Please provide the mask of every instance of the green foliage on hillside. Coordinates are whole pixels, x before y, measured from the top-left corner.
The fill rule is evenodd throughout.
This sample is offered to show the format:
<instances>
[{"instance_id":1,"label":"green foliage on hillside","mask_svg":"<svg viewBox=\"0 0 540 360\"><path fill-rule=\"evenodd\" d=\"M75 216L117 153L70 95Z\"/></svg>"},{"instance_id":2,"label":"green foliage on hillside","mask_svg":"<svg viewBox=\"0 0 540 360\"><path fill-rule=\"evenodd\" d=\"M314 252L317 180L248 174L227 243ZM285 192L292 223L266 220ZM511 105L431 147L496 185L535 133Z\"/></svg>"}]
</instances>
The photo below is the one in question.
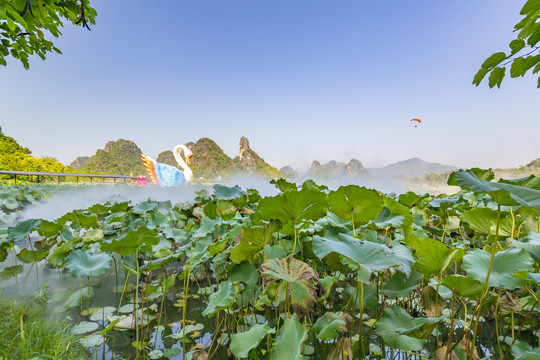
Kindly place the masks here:
<instances>
[{"instance_id":1,"label":"green foliage on hillside","mask_svg":"<svg viewBox=\"0 0 540 360\"><path fill-rule=\"evenodd\" d=\"M231 158L212 140L208 138L201 138L195 143L187 143L186 146L195 154L191 160L191 168L194 173L195 178L201 177L212 178L219 176L227 176L243 170L238 162Z\"/></svg>"},{"instance_id":2,"label":"green foliage on hillside","mask_svg":"<svg viewBox=\"0 0 540 360\"><path fill-rule=\"evenodd\" d=\"M56 159L48 157L44 158L37 158L31 155L30 154L30 150L18 144L16 140L11 137L6 136L2 133L0 127L0 170L21 171L57 172L65 172L71 170L56 160Z\"/></svg>"},{"instance_id":3,"label":"green foliage on hillside","mask_svg":"<svg viewBox=\"0 0 540 360\"><path fill-rule=\"evenodd\" d=\"M139 175L146 174L146 170L143 165L140 158L142 152L138 146L133 142L129 140L120 139L116 141L111 141L107 143L104 149L97 150L96 154L90 158L85 168L87 171L110 174L123 175Z\"/></svg>"},{"instance_id":4,"label":"green foliage on hillside","mask_svg":"<svg viewBox=\"0 0 540 360\"><path fill-rule=\"evenodd\" d=\"M282 173L277 169L266 163L259 163L261 164L257 164L256 171L258 173L259 173L268 178L277 178L284 177L284 174Z\"/></svg>"}]
</instances>

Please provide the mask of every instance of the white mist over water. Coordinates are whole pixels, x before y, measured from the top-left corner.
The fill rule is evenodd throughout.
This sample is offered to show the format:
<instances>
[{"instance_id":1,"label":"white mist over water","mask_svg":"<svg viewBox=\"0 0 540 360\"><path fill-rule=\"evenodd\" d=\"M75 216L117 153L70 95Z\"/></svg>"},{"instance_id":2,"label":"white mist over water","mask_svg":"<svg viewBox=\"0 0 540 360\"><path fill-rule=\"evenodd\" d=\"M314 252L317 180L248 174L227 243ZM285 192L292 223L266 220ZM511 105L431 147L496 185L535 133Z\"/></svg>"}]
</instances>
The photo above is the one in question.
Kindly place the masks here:
<instances>
[{"instance_id":1,"label":"white mist over water","mask_svg":"<svg viewBox=\"0 0 540 360\"><path fill-rule=\"evenodd\" d=\"M193 202L196 196L196 192L203 189L212 194L214 190L211 185L196 184L189 186L162 188L154 185L140 186L121 184L106 184L100 185L96 184L72 188L55 194L49 198L25 209L22 214L22 220L32 218L52 221L74 210L85 209L99 203L130 201L133 205L146 200L164 201L169 200L174 204L179 203ZM352 184L374 189L387 193L405 193L405 189L395 181L391 179L384 179L358 180L344 177L325 180L318 179L314 180L316 184L325 185L331 190L335 190L340 186ZM226 186L240 186L243 190L256 189L263 197L276 195L279 191L266 177L254 175L241 175L224 180L222 184ZM287 181L295 182L300 187L305 179L291 179Z\"/></svg>"}]
</instances>

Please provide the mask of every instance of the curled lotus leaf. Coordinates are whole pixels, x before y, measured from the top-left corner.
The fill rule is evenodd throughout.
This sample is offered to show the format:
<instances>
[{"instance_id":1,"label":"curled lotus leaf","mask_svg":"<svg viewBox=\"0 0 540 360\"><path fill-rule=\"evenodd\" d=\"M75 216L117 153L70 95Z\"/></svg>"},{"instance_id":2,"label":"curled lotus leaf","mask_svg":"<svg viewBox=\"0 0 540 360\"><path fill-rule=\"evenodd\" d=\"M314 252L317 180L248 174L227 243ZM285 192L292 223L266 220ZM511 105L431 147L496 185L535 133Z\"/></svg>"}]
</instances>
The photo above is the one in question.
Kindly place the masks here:
<instances>
[{"instance_id":1,"label":"curled lotus leaf","mask_svg":"<svg viewBox=\"0 0 540 360\"><path fill-rule=\"evenodd\" d=\"M279 258L267 260L262 263L259 270L263 279L263 287L266 287L269 281L284 281L289 283L289 293L291 297L291 303L295 312L300 316L306 315L312 309L316 302L316 292L313 281L319 284L319 278L317 272L304 262L293 258L288 257L286 258Z\"/></svg>"}]
</instances>

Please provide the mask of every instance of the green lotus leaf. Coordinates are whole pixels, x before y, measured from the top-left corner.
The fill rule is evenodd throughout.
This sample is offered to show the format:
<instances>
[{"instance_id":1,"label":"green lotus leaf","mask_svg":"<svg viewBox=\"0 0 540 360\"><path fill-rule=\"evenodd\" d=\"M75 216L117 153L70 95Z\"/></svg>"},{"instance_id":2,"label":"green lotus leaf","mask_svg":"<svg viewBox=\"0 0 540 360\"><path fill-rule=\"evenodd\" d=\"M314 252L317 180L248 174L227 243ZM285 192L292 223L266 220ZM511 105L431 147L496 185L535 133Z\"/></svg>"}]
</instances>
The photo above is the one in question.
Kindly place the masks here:
<instances>
[{"instance_id":1,"label":"green lotus leaf","mask_svg":"<svg viewBox=\"0 0 540 360\"><path fill-rule=\"evenodd\" d=\"M471 299L478 299L483 291L483 283L468 276L458 275L449 275L443 277L441 283L448 288L456 292L460 296L467 297Z\"/></svg>"},{"instance_id":2,"label":"green lotus leaf","mask_svg":"<svg viewBox=\"0 0 540 360\"><path fill-rule=\"evenodd\" d=\"M493 180L495 176L494 172L490 169L487 170L478 168L472 168L466 171L469 172L479 179L487 181L489 181ZM451 173L447 181L448 185L455 186L460 186L460 184L456 178L456 175L461 171L465 171L463 170L459 170L459 171Z\"/></svg>"},{"instance_id":3,"label":"green lotus leaf","mask_svg":"<svg viewBox=\"0 0 540 360\"><path fill-rule=\"evenodd\" d=\"M48 221L44 220L42 220L37 231L40 236L47 237L47 238L52 237L56 235L60 232L62 231L63 227L62 225L55 222Z\"/></svg>"},{"instance_id":4,"label":"green lotus leaf","mask_svg":"<svg viewBox=\"0 0 540 360\"><path fill-rule=\"evenodd\" d=\"M97 322L83 321L82 322L73 327L71 331L72 331L73 334L78 335L84 334L90 332L92 332L98 329L99 325Z\"/></svg>"},{"instance_id":5,"label":"green lotus leaf","mask_svg":"<svg viewBox=\"0 0 540 360\"><path fill-rule=\"evenodd\" d=\"M540 284L540 273L528 273L528 278L531 279L537 283Z\"/></svg>"},{"instance_id":6,"label":"green lotus leaf","mask_svg":"<svg viewBox=\"0 0 540 360\"><path fill-rule=\"evenodd\" d=\"M211 315L215 313L220 310L224 309L232 305L236 296L239 292L239 288L234 286L232 282L228 281L224 281L219 284L218 291L210 295L208 304L206 308L202 313L203 316Z\"/></svg>"},{"instance_id":7,"label":"green lotus leaf","mask_svg":"<svg viewBox=\"0 0 540 360\"><path fill-rule=\"evenodd\" d=\"M177 333L176 333L166 336L175 339L181 339L185 337L189 334L194 332L202 330L204 327L204 325L199 323L197 324L189 324L185 326Z\"/></svg>"},{"instance_id":8,"label":"green lotus leaf","mask_svg":"<svg viewBox=\"0 0 540 360\"><path fill-rule=\"evenodd\" d=\"M399 195L399 202L405 206L409 208L411 208L416 205L420 204L424 198L423 196L420 196L411 191L406 192L406 193Z\"/></svg>"},{"instance_id":9,"label":"green lotus leaf","mask_svg":"<svg viewBox=\"0 0 540 360\"><path fill-rule=\"evenodd\" d=\"M383 196L384 207L389 210L392 215L399 215L403 216L404 220L403 224L406 226L412 225L414 221L414 216L410 212L409 208L401 204L396 200L387 196Z\"/></svg>"},{"instance_id":10,"label":"green lotus leaf","mask_svg":"<svg viewBox=\"0 0 540 360\"><path fill-rule=\"evenodd\" d=\"M247 261L254 263L258 262L262 254L261 253L264 247L257 245L253 245L246 241L240 241L240 243L230 250L230 258L232 262L238 264Z\"/></svg>"},{"instance_id":11,"label":"green lotus leaf","mask_svg":"<svg viewBox=\"0 0 540 360\"><path fill-rule=\"evenodd\" d=\"M499 287L511 290L523 286L524 282L516 277L512 276L515 272L530 270L534 262L529 253L521 249L511 248L506 250L496 253L493 260L492 268L488 282L488 287ZM487 252L479 249L475 249L466 254L463 258L462 267L467 273L472 278L483 283L485 282L488 272L491 255Z\"/></svg>"},{"instance_id":12,"label":"green lotus leaf","mask_svg":"<svg viewBox=\"0 0 540 360\"><path fill-rule=\"evenodd\" d=\"M407 296L415 289L421 284L421 277L419 273L413 270L408 278L404 273L400 272L396 272L392 277L386 284L382 290L382 293L389 297L391 299Z\"/></svg>"},{"instance_id":13,"label":"green lotus leaf","mask_svg":"<svg viewBox=\"0 0 540 360\"><path fill-rule=\"evenodd\" d=\"M2 262L7 258L8 254L7 250L3 248L0 248L0 262Z\"/></svg>"},{"instance_id":14,"label":"green lotus leaf","mask_svg":"<svg viewBox=\"0 0 540 360\"><path fill-rule=\"evenodd\" d=\"M36 219L30 219L17 223L16 226L8 228L8 239L14 242L24 241L27 237L29 235L40 226L42 220Z\"/></svg>"},{"instance_id":15,"label":"green lotus leaf","mask_svg":"<svg viewBox=\"0 0 540 360\"><path fill-rule=\"evenodd\" d=\"M64 302L63 306L65 310L69 310L76 307L81 306L81 304L85 304L94 294L94 290L90 287L86 287L74 291Z\"/></svg>"},{"instance_id":16,"label":"green lotus leaf","mask_svg":"<svg viewBox=\"0 0 540 360\"><path fill-rule=\"evenodd\" d=\"M317 220L326 214L327 201L326 194L321 192L310 189L303 189L299 191L288 191L273 197L262 198L259 202L258 208L263 218L268 220L273 219L280 220L283 224L292 223L296 225L305 220Z\"/></svg>"},{"instance_id":17,"label":"green lotus leaf","mask_svg":"<svg viewBox=\"0 0 540 360\"><path fill-rule=\"evenodd\" d=\"M218 218L217 219L203 218L201 221L199 228L192 232L192 237L197 238L201 238L213 233L218 225L222 223L222 219Z\"/></svg>"},{"instance_id":18,"label":"green lotus leaf","mask_svg":"<svg viewBox=\"0 0 540 360\"><path fill-rule=\"evenodd\" d=\"M230 272L229 278L228 280L232 282L240 282L244 283L249 286L250 285L257 285L259 278L259 273L254 265L247 262L245 262L235 266Z\"/></svg>"},{"instance_id":19,"label":"green lotus leaf","mask_svg":"<svg viewBox=\"0 0 540 360\"><path fill-rule=\"evenodd\" d=\"M329 275L323 278L320 278L320 282L321 284L324 288L324 295L320 296L318 296L318 301L321 301L329 297L329 296L334 293L332 292L334 287L338 282L338 281L337 277Z\"/></svg>"},{"instance_id":20,"label":"green lotus leaf","mask_svg":"<svg viewBox=\"0 0 540 360\"><path fill-rule=\"evenodd\" d=\"M524 342L518 342L512 346L512 354L516 360L536 360L540 358L540 347L533 348L528 344Z\"/></svg>"},{"instance_id":21,"label":"green lotus leaf","mask_svg":"<svg viewBox=\"0 0 540 360\"><path fill-rule=\"evenodd\" d=\"M106 273L111 266L113 261L113 257L105 253L100 253L93 255L89 254L86 250L81 249L72 251L68 256L66 260L65 267L71 275L77 278L96 276Z\"/></svg>"},{"instance_id":22,"label":"green lotus leaf","mask_svg":"<svg viewBox=\"0 0 540 360\"><path fill-rule=\"evenodd\" d=\"M268 334L275 334L275 328L271 328L267 325L255 324L247 331L234 334L231 335L231 342L230 349L233 355L237 358L246 358L248 355L250 350L256 348L262 339Z\"/></svg>"},{"instance_id":23,"label":"green lotus leaf","mask_svg":"<svg viewBox=\"0 0 540 360\"><path fill-rule=\"evenodd\" d=\"M410 248L414 249L414 254L416 261L412 268L416 269L427 279L432 276L444 272L452 262L457 262L461 260L464 254L464 249L451 249L439 241L428 238L419 238L415 236L411 236L407 243Z\"/></svg>"},{"instance_id":24,"label":"green lotus leaf","mask_svg":"<svg viewBox=\"0 0 540 360\"><path fill-rule=\"evenodd\" d=\"M93 228L95 229L99 227L98 223L98 219L96 215L88 213L84 213L79 211L74 211L74 218L76 223L82 228L88 229Z\"/></svg>"},{"instance_id":25,"label":"green lotus leaf","mask_svg":"<svg viewBox=\"0 0 540 360\"><path fill-rule=\"evenodd\" d=\"M388 208L384 207L377 217L371 223L371 229L374 225L378 229L385 229L391 227L399 227L405 223L405 216L397 214L392 214Z\"/></svg>"},{"instance_id":26,"label":"green lotus leaf","mask_svg":"<svg viewBox=\"0 0 540 360\"><path fill-rule=\"evenodd\" d=\"M515 185L524 187L537 190L540 190L540 177L538 177L534 175L530 175L530 176L524 178L514 179L504 180L506 179L501 179L497 182Z\"/></svg>"},{"instance_id":27,"label":"green lotus leaf","mask_svg":"<svg viewBox=\"0 0 540 360\"><path fill-rule=\"evenodd\" d=\"M80 238L74 238L70 240L65 242L61 245L57 247L49 257L47 260L49 263L55 266L60 266L64 261L67 256L67 253L72 249L74 245L82 241L82 239Z\"/></svg>"},{"instance_id":28,"label":"green lotus leaf","mask_svg":"<svg viewBox=\"0 0 540 360\"><path fill-rule=\"evenodd\" d=\"M209 217L214 219L220 217L225 220L233 219L236 215L237 211L235 206L232 201L227 200L223 200L219 199L214 203L211 202L204 207L204 211L205 215Z\"/></svg>"},{"instance_id":29,"label":"green lotus leaf","mask_svg":"<svg viewBox=\"0 0 540 360\"><path fill-rule=\"evenodd\" d=\"M342 317L332 312L326 312L323 316L319 317L313 326L312 329L315 334L319 340L325 341L329 341L335 339L342 332L344 327L346 326L346 322L342 318Z\"/></svg>"},{"instance_id":30,"label":"green lotus leaf","mask_svg":"<svg viewBox=\"0 0 540 360\"><path fill-rule=\"evenodd\" d=\"M159 211L152 211L149 215L147 224L145 225L150 229L152 229L169 227L170 221L170 217L169 219L168 215L164 214Z\"/></svg>"},{"instance_id":31,"label":"green lotus leaf","mask_svg":"<svg viewBox=\"0 0 540 360\"><path fill-rule=\"evenodd\" d=\"M360 187L356 185L340 186L336 191L333 191L328 194L328 201L331 211L343 219L354 221L355 224L360 224L376 218L383 208L383 200L377 191L368 189L364 187Z\"/></svg>"},{"instance_id":32,"label":"green lotus leaf","mask_svg":"<svg viewBox=\"0 0 540 360\"><path fill-rule=\"evenodd\" d=\"M530 206L540 210L540 190L537 190L515 185L500 183L495 183L478 178L472 171L459 170L455 174L455 179L456 181L462 189L469 189L477 193L487 193L500 205L507 205L512 206L517 205Z\"/></svg>"},{"instance_id":33,"label":"green lotus leaf","mask_svg":"<svg viewBox=\"0 0 540 360\"><path fill-rule=\"evenodd\" d=\"M172 358L182 354L182 349L178 348L173 348L169 349L166 349L162 355L168 358Z\"/></svg>"},{"instance_id":34,"label":"green lotus leaf","mask_svg":"<svg viewBox=\"0 0 540 360\"><path fill-rule=\"evenodd\" d=\"M17 258L23 262L25 263L29 263L38 262L46 258L49 253L48 249L44 251L38 250L28 250L27 248L23 248L17 255Z\"/></svg>"},{"instance_id":35,"label":"green lotus leaf","mask_svg":"<svg viewBox=\"0 0 540 360\"><path fill-rule=\"evenodd\" d=\"M285 320L276 339L274 346L271 351L271 360L281 360L285 359L290 360L303 360L304 358L302 354L302 344L307 338L308 333L307 328L302 325L294 315L293 316Z\"/></svg>"},{"instance_id":36,"label":"green lotus leaf","mask_svg":"<svg viewBox=\"0 0 540 360\"><path fill-rule=\"evenodd\" d=\"M152 210L158 206L158 203L153 201L145 201L139 203L133 207L131 211L135 214L146 214L147 212Z\"/></svg>"},{"instance_id":37,"label":"green lotus leaf","mask_svg":"<svg viewBox=\"0 0 540 360\"><path fill-rule=\"evenodd\" d=\"M510 246L521 249L525 250L532 255L536 262L540 262L540 233L533 232L529 232L527 236L519 240L509 239Z\"/></svg>"},{"instance_id":38,"label":"green lotus leaf","mask_svg":"<svg viewBox=\"0 0 540 360\"><path fill-rule=\"evenodd\" d=\"M313 251L318 258L322 260L323 258L332 253L337 253L344 256L359 267L364 267L370 272L388 269L394 267L403 272L409 277L412 265L414 260L411 251L402 245L397 244L390 248L386 245L365 241L359 240L354 237L339 233L337 240L321 237L317 235L313 237Z\"/></svg>"},{"instance_id":39,"label":"green lotus leaf","mask_svg":"<svg viewBox=\"0 0 540 360\"><path fill-rule=\"evenodd\" d=\"M497 211L487 208L474 208L464 212L461 217L464 222L468 223L475 232L479 234L485 235L489 235L491 232L491 226L496 222L497 216Z\"/></svg>"},{"instance_id":40,"label":"green lotus leaf","mask_svg":"<svg viewBox=\"0 0 540 360\"><path fill-rule=\"evenodd\" d=\"M18 201L14 198L7 198L3 200L3 206L10 210L14 210L20 207L19 201Z\"/></svg>"},{"instance_id":41,"label":"green lotus leaf","mask_svg":"<svg viewBox=\"0 0 540 360\"><path fill-rule=\"evenodd\" d=\"M99 334L95 334L90 336L82 338L80 341L81 345L86 348L89 349L103 345L104 341L104 336L103 336Z\"/></svg>"},{"instance_id":42,"label":"green lotus leaf","mask_svg":"<svg viewBox=\"0 0 540 360\"><path fill-rule=\"evenodd\" d=\"M169 228L165 228L160 232L168 238L175 241L180 244L184 244L186 242L187 238L187 231L184 229Z\"/></svg>"},{"instance_id":43,"label":"green lotus leaf","mask_svg":"<svg viewBox=\"0 0 540 360\"><path fill-rule=\"evenodd\" d=\"M245 194L244 193L240 187L241 186L236 185L232 187L228 187L223 185L217 184L213 186L214 192L214 194L217 200L232 200L237 199L243 196Z\"/></svg>"},{"instance_id":44,"label":"green lotus leaf","mask_svg":"<svg viewBox=\"0 0 540 360\"><path fill-rule=\"evenodd\" d=\"M12 266L4 268L0 273L0 280L6 280L16 276L24 271L24 269L22 265L14 265L16 266Z\"/></svg>"},{"instance_id":45,"label":"green lotus leaf","mask_svg":"<svg viewBox=\"0 0 540 360\"><path fill-rule=\"evenodd\" d=\"M285 178L281 178L276 180L271 180L270 183L275 185L281 192L293 191L297 191L297 189L298 189L296 184L292 182L288 182Z\"/></svg>"},{"instance_id":46,"label":"green lotus leaf","mask_svg":"<svg viewBox=\"0 0 540 360\"><path fill-rule=\"evenodd\" d=\"M126 256L138 250L146 251L151 250L151 245L156 245L160 241L156 231L149 229L145 226L142 226L135 231L129 231L126 236L114 240L109 243L103 242L101 246L103 251L110 251L115 252L123 256Z\"/></svg>"},{"instance_id":47,"label":"green lotus leaf","mask_svg":"<svg viewBox=\"0 0 540 360\"><path fill-rule=\"evenodd\" d=\"M414 318L408 314L405 310L395 305L385 309L384 313L375 326L378 335L382 337L386 344L392 347L407 351L420 351L423 347L436 324L439 322L444 321L444 317L432 318Z\"/></svg>"}]
</instances>

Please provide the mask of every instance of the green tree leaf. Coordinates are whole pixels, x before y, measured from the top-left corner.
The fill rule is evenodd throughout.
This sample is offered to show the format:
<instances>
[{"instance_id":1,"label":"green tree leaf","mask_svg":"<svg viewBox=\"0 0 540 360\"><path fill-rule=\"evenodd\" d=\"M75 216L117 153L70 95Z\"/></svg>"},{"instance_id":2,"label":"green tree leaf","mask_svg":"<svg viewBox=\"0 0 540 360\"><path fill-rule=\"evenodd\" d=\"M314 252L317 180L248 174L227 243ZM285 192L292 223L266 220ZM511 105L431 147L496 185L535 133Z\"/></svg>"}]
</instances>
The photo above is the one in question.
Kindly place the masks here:
<instances>
[{"instance_id":1,"label":"green tree leaf","mask_svg":"<svg viewBox=\"0 0 540 360\"><path fill-rule=\"evenodd\" d=\"M501 62L505 60L507 56L504 52L498 52L493 54L487 59L484 62L481 66L482 68L489 69L494 67L500 64Z\"/></svg>"}]
</instances>

